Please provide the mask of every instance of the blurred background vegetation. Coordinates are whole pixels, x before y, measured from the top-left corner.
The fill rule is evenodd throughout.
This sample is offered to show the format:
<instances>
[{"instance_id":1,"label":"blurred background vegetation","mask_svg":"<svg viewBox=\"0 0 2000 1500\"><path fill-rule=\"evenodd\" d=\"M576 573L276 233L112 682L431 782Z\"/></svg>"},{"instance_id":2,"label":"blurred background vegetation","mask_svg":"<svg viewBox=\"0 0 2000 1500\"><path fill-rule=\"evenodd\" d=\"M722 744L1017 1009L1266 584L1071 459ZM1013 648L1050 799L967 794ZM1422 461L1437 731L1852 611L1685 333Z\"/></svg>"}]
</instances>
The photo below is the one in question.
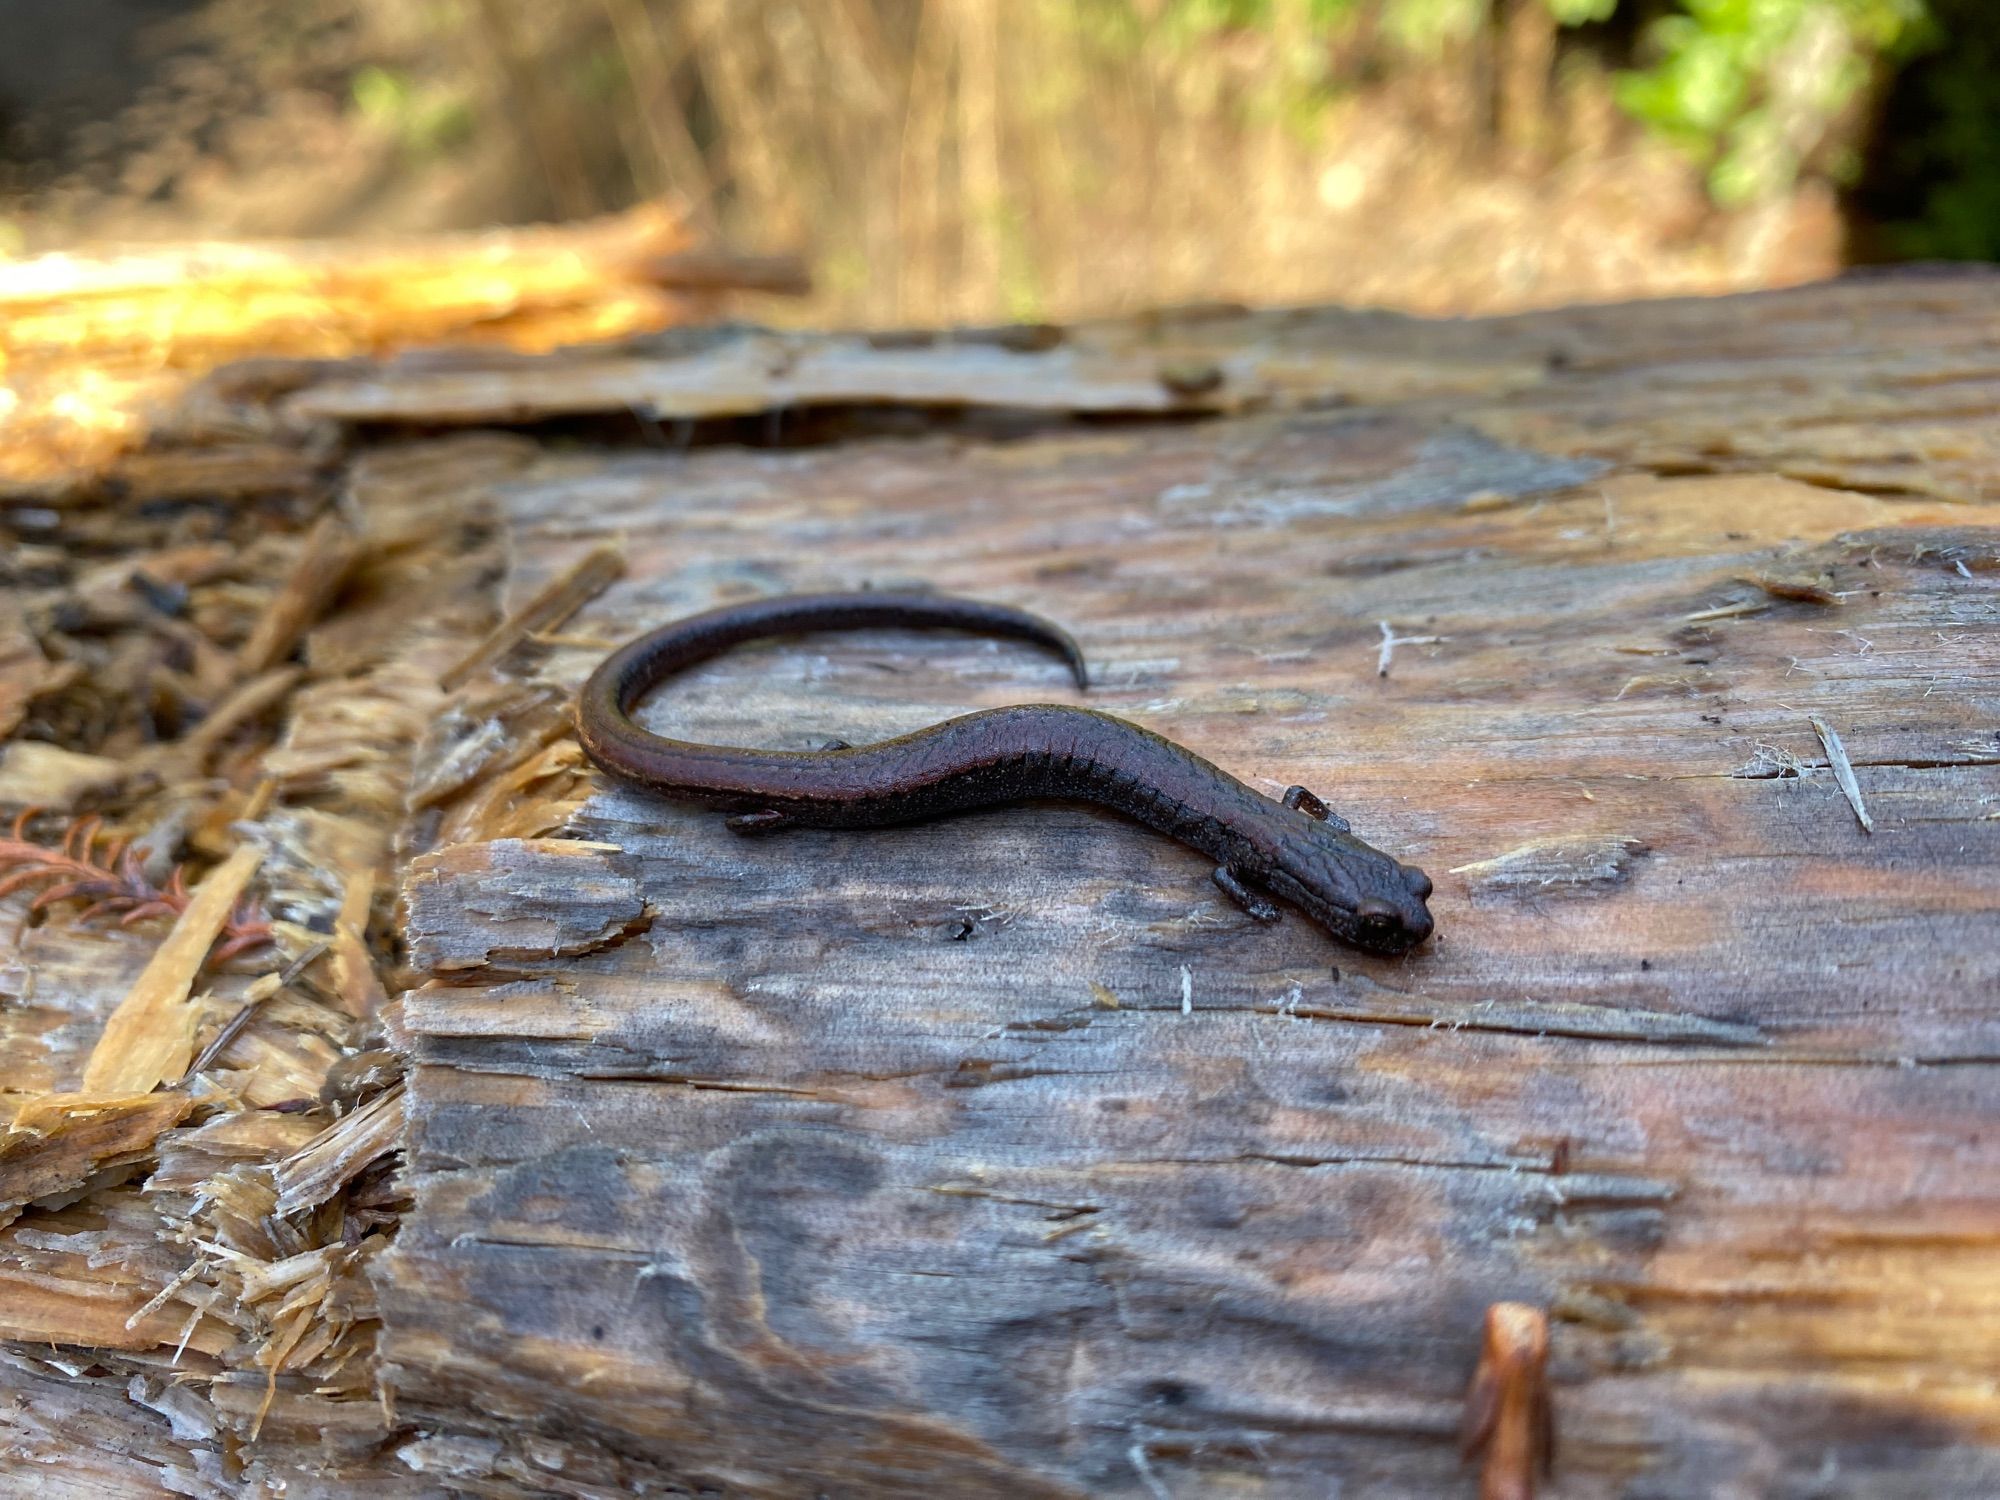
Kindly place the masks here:
<instances>
[{"instance_id":1,"label":"blurred background vegetation","mask_svg":"<svg viewBox=\"0 0 2000 1500\"><path fill-rule=\"evenodd\" d=\"M1193 300L1349 301L1445 313L1787 283L1857 260L2000 256L2000 7L1987 0L530 0L0 0L0 254L165 239L373 235L585 216L663 199L716 244L810 255L820 290L785 317L835 324L1057 319Z\"/></svg>"}]
</instances>

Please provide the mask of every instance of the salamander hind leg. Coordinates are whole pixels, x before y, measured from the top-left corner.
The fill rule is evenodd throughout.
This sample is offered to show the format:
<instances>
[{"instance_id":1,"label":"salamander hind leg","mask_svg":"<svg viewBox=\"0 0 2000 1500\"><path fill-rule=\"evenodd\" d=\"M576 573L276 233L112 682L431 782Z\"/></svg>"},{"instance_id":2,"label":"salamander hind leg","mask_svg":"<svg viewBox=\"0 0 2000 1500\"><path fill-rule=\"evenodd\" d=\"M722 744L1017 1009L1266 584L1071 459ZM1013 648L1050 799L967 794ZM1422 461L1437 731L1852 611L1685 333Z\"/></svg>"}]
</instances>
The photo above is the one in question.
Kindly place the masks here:
<instances>
[{"instance_id":1,"label":"salamander hind leg","mask_svg":"<svg viewBox=\"0 0 2000 1500\"><path fill-rule=\"evenodd\" d=\"M1213 878L1217 886L1248 913L1255 920L1261 923L1274 923L1280 919L1279 910L1271 901L1245 884L1235 871L1225 865L1215 869Z\"/></svg>"},{"instance_id":2,"label":"salamander hind leg","mask_svg":"<svg viewBox=\"0 0 2000 1500\"><path fill-rule=\"evenodd\" d=\"M1315 819L1324 820L1329 816L1329 809L1322 799L1302 785L1295 784L1288 787L1281 800L1285 807L1303 811Z\"/></svg>"},{"instance_id":3,"label":"salamander hind leg","mask_svg":"<svg viewBox=\"0 0 2000 1500\"><path fill-rule=\"evenodd\" d=\"M730 816L725 821L725 826L737 834L748 835L770 832L787 826L793 821L788 813L775 809L767 809Z\"/></svg>"},{"instance_id":4,"label":"salamander hind leg","mask_svg":"<svg viewBox=\"0 0 2000 1500\"><path fill-rule=\"evenodd\" d=\"M1302 811L1314 819L1328 823L1342 833L1350 830L1346 820L1334 814L1323 800L1302 785L1291 785L1281 799L1285 807Z\"/></svg>"}]
</instances>

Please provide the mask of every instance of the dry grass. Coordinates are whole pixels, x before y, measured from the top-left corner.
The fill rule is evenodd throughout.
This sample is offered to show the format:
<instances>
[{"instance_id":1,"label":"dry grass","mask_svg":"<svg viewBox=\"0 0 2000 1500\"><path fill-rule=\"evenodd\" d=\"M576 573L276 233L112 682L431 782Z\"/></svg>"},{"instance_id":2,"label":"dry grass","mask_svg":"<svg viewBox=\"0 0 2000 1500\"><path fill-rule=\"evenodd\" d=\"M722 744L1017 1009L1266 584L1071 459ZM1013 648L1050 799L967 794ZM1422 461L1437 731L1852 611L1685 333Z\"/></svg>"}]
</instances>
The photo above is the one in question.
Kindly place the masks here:
<instances>
[{"instance_id":1,"label":"dry grass","mask_svg":"<svg viewBox=\"0 0 2000 1500\"><path fill-rule=\"evenodd\" d=\"M1711 217L1692 169L1618 118L1602 71L1559 53L1543 7L1511 7L1507 22L1420 58L1358 27L1335 38L1311 26L1303 3L1279 4L1271 27L1192 38L1163 23L1122 27L1107 18L1122 7L988 0L930 0L904 7L808 0L698 0L669 14L632 0L603 0L647 129L629 148L640 188L677 193L720 234L757 244L817 248L823 296L798 315L830 321L911 323L1056 318L1207 299L1379 303L1432 312L1487 310L1586 298L1770 284L1830 269L1834 243L1824 206L1793 198L1734 223ZM697 105L713 117L710 149L692 152L686 111Z\"/></svg>"},{"instance_id":2,"label":"dry grass","mask_svg":"<svg viewBox=\"0 0 2000 1500\"><path fill-rule=\"evenodd\" d=\"M480 0L417 9L393 0L211 0L196 30L264 102L233 123L228 159L174 168L129 215L150 234L313 234L458 227L504 218L564 218L663 200L715 243L812 254L820 291L810 302L755 307L756 315L809 323L872 324L1057 319L1197 300L1372 302L1428 312L1485 311L1582 299L1767 285L1826 272L1837 260L1838 227L1824 198L1798 192L1732 218L1711 212L1694 167L1646 139L1613 106L1604 65L1562 39L1542 4L1495 5L1466 33L1415 49L1362 3L1337 27L1315 24L1309 0L1274 0L1264 25L1194 33L1182 7L1141 0L581 0L537 8ZM72 231L102 236L122 222L75 212Z\"/></svg>"}]
</instances>

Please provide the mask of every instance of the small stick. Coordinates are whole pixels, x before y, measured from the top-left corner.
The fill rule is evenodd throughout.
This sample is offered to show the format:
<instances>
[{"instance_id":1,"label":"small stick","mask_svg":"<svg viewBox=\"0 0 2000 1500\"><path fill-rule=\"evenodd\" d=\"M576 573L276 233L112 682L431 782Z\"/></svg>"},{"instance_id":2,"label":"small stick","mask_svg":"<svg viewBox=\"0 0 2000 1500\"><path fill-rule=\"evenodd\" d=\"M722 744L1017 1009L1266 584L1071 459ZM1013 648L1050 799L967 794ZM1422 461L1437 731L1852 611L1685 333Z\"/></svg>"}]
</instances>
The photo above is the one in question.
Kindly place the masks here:
<instances>
[{"instance_id":1,"label":"small stick","mask_svg":"<svg viewBox=\"0 0 2000 1500\"><path fill-rule=\"evenodd\" d=\"M161 747L162 756L171 757L177 753L189 756L198 770L205 764L210 754L236 729L253 720L284 700L305 675L303 669L295 665L272 669L239 684L220 700L204 719L179 740L168 742Z\"/></svg>"},{"instance_id":2,"label":"small stick","mask_svg":"<svg viewBox=\"0 0 2000 1500\"><path fill-rule=\"evenodd\" d=\"M345 885L341 907L335 921L331 964L334 987L344 1009L351 1015L363 1019L374 1015L386 1001L386 992L374 968L365 937L375 886L374 873L363 868L351 873Z\"/></svg>"},{"instance_id":3,"label":"small stick","mask_svg":"<svg viewBox=\"0 0 2000 1500\"><path fill-rule=\"evenodd\" d=\"M1379 621L1378 625L1382 638L1377 665L1379 678L1385 678L1389 675L1394 648L1400 645L1432 645L1444 643L1448 638L1434 635L1426 636L1398 637L1394 635L1388 621Z\"/></svg>"},{"instance_id":4,"label":"small stick","mask_svg":"<svg viewBox=\"0 0 2000 1500\"><path fill-rule=\"evenodd\" d=\"M271 804L277 789L277 779L265 774L259 778L252 788L243 807L236 817L241 821L252 822L260 820Z\"/></svg>"},{"instance_id":5,"label":"small stick","mask_svg":"<svg viewBox=\"0 0 2000 1500\"><path fill-rule=\"evenodd\" d=\"M1554 1451L1553 1413L1545 1376L1549 1340L1546 1314L1539 1308L1516 1302L1491 1303L1486 1312L1482 1353L1468 1392L1460 1439L1463 1460L1483 1452L1480 1500L1533 1500L1537 1474L1547 1476L1552 1470Z\"/></svg>"},{"instance_id":6,"label":"small stick","mask_svg":"<svg viewBox=\"0 0 2000 1500\"><path fill-rule=\"evenodd\" d=\"M1171 1492L1153 1469L1147 1455L1145 1443L1135 1442L1127 1450L1128 1460L1137 1474L1152 1500L1172 1500Z\"/></svg>"},{"instance_id":7,"label":"small stick","mask_svg":"<svg viewBox=\"0 0 2000 1500\"><path fill-rule=\"evenodd\" d=\"M197 1277L203 1271L206 1261L198 1254L191 1263L171 1280L153 1297L125 1320L124 1328L128 1331L133 1330L146 1318L158 1310L180 1290Z\"/></svg>"},{"instance_id":8,"label":"small stick","mask_svg":"<svg viewBox=\"0 0 2000 1500\"><path fill-rule=\"evenodd\" d=\"M1810 715L1809 719L1827 755L1837 783L1849 802L1860 825L1866 833L1873 834L1874 822L1865 807L1860 789L1847 753L1837 732L1819 715Z\"/></svg>"},{"instance_id":9,"label":"small stick","mask_svg":"<svg viewBox=\"0 0 2000 1500\"><path fill-rule=\"evenodd\" d=\"M1761 612L1769 608L1768 602L1764 600L1747 600L1731 604L1718 606L1685 614L1681 618L1689 623L1734 617Z\"/></svg>"},{"instance_id":10,"label":"small stick","mask_svg":"<svg viewBox=\"0 0 2000 1500\"><path fill-rule=\"evenodd\" d=\"M254 983L246 994L244 1002L189 1065L183 1078L190 1078L209 1068L247 1027L262 1003L288 986L313 963L328 951L328 943L320 942L309 947L279 973Z\"/></svg>"}]
</instances>

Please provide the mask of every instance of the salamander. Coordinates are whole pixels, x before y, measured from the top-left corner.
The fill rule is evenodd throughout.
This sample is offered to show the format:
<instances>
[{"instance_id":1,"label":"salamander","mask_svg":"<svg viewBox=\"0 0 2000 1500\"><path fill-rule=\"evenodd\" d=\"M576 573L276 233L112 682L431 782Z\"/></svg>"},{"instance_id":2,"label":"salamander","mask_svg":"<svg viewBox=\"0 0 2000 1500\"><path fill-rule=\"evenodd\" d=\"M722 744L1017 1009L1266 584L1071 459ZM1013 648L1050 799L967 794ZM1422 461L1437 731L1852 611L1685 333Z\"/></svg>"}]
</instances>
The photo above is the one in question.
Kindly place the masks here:
<instances>
[{"instance_id":1,"label":"salamander","mask_svg":"<svg viewBox=\"0 0 2000 1500\"><path fill-rule=\"evenodd\" d=\"M1084 654L1065 630L1041 617L1003 605L927 593L861 592L782 596L722 607L657 628L610 654L583 686L575 715L583 750L606 774L668 796L727 809L732 829L755 834L795 826L852 828L911 823L975 809L1039 799L1071 800L1106 806L1214 858L1216 884L1258 922L1278 920L1274 896L1306 913L1335 937L1366 950L1398 955L1420 944L1432 931L1429 877L1359 839L1317 796L1299 785L1272 799L1170 739L1112 715L1067 705L1029 704L970 713L885 741L804 751L759 750L678 741L645 731L630 716L639 699L668 676L753 638L885 627L943 628L1023 640L1058 654L1084 690L1089 686Z\"/></svg>"}]
</instances>

